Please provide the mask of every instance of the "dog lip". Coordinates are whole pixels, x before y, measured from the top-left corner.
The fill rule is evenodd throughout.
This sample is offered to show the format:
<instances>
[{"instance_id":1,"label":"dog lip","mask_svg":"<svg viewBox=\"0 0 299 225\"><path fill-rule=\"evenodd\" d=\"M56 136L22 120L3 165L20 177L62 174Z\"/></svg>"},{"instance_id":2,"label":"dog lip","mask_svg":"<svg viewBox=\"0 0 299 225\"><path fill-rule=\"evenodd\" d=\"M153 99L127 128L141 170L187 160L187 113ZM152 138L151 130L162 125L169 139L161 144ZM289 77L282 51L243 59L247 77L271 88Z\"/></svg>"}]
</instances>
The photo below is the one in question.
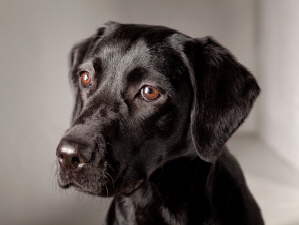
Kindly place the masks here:
<instances>
[{"instance_id":1,"label":"dog lip","mask_svg":"<svg viewBox=\"0 0 299 225\"><path fill-rule=\"evenodd\" d=\"M60 174L58 179L58 183L59 187L63 189L67 189L74 185L73 181L71 180L73 179L72 174L71 174L67 172L68 173L63 173L63 171L60 171Z\"/></svg>"},{"instance_id":2,"label":"dog lip","mask_svg":"<svg viewBox=\"0 0 299 225\"><path fill-rule=\"evenodd\" d=\"M59 187L63 189L68 189L72 187L73 187L79 190L80 191L86 192L85 188L80 186L81 185L75 184L77 183L72 181L68 181L64 183L59 183Z\"/></svg>"},{"instance_id":3,"label":"dog lip","mask_svg":"<svg viewBox=\"0 0 299 225\"><path fill-rule=\"evenodd\" d=\"M67 189L73 186L74 184L72 182L68 182L64 183L59 182L59 187L63 189Z\"/></svg>"}]
</instances>

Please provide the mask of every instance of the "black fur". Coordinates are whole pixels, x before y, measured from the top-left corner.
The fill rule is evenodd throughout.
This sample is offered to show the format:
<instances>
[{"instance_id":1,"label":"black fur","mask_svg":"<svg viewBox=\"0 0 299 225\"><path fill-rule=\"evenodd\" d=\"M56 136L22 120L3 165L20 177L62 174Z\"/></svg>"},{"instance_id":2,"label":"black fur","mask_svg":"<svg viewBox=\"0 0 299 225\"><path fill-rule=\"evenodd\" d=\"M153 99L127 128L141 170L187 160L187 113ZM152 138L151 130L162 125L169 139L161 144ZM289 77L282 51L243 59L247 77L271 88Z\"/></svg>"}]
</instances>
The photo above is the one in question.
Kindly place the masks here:
<instances>
[{"instance_id":1,"label":"black fur","mask_svg":"<svg viewBox=\"0 0 299 225\"><path fill-rule=\"evenodd\" d=\"M191 224L214 225L263 225L261 213L247 186L241 170L237 162L227 149L225 143L247 116L259 92L259 88L252 74L236 61L230 52L211 38L194 39L166 27L141 25L121 24L111 22L92 36L75 45L70 54L70 78L75 98L75 104L71 126L66 132L56 150L60 166L58 183L63 189L73 186L79 190L95 195L114 198L107 217L106 225L127 224L166 224L177 225ZM151 85L159 91L160 97L153 101L147 101L141 97L140 90L146 85ZM92 84L88 87L83 87L80 82L80 74L86 70L92 77Z\"/></svg>"}]
</instances>

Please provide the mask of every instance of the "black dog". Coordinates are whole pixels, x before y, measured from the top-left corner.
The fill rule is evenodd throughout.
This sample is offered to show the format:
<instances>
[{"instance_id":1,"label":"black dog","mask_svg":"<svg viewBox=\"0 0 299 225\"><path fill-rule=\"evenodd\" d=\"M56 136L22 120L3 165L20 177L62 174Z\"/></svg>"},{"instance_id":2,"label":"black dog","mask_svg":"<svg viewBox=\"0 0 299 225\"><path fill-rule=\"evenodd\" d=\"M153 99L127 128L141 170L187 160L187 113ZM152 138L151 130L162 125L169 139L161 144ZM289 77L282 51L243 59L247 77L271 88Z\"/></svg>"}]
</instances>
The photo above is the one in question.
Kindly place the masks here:
<instances>
[{"instance_id":1,"label":"black dog","mask_svg":"<svg viewBox=\"0 0 299 225\"><path fill-rule=\"evenodd\" d=\"M225 143L247 116L259 92L259 88L252 74L236 61L232 54L211 38L194 39L167 27L129 24L125 25L111 22L94 35L75 45L70 54L70 77L75 97L75 104L71 126L66 132L57 149L57 156L60 164L59 184L63 189L73 186L81 191L100 196L115 196L107 217L107 225L126 224L163 224L180 225L187 224L222 225L259 225L263 223L259 208L247 187L238 163L225 147Z\"/></svg>"}]
</instances>

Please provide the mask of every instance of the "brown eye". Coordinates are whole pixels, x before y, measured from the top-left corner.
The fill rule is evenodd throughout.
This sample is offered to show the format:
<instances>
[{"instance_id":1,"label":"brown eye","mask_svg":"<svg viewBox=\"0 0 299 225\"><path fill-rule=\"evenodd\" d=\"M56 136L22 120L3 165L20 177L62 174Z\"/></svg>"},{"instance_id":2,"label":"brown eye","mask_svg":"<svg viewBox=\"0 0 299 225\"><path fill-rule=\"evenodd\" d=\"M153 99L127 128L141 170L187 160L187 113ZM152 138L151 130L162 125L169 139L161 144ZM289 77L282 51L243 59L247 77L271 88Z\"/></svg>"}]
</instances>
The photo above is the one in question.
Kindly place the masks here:
<instances>
[{"instance_id":1,"label":"brown eye","mask_svg":"<svg viewBox=\"0 0 299 225\"><path fill-rule=\"evenodd\" d=\"M141 95L145 100L152 101L157 99L160 95L158 91L158 90L151 86L146 86L141 89Z\"/></svg>"},{"instance_id":2,"label":"brown eye","mask_svg":"<svg viewBox=\"0 0 299 225\"><path fill-rule=\"evenodd\" d=\"M91 76L89 72L85 71L86 72L82 72L80 76L81 82L81 84L85 87L87 87L91 85L91 80L92 82Z\"/></svg>"}]
</instances>

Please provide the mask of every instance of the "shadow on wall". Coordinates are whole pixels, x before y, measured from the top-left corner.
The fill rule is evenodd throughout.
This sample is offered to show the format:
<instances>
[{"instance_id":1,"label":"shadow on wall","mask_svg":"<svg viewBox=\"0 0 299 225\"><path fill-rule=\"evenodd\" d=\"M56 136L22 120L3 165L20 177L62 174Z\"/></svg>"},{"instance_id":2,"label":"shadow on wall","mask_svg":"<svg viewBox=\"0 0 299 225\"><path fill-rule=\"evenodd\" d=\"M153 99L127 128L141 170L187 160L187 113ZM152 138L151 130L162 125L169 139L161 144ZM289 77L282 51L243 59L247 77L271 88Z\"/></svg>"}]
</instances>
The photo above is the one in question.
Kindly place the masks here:
<instances>
[{"instance_id":1,"label":"shadow on wall","mask_svg":"<svg viewBox=\"0 0 299 225\"><path fill-rule=\"evenodd\" d=\"M299 224L299 220L296 222L294 222L286 224L284 225L298 225Z\"/></svg>"},{"instance_id":2,"label":"shadow on wall","mask_svg":"<svg viewBox=\"0 0 299 225\"><path fill-rule=\"evenodd\" d=\"M0 219L1 224L10 225L41 225L39 224L47 225L51 225L55 224L60 225L66 224L79 225L85 224L92 225L99 225L104 223L109 205L110 207L111 199L109 198L96 198L98 197L92 199L84 194L78 194L75 190L71 194L71 190L67 197L69 199L71 198L73 202L73 207L70 207L69 201L59 205L51 203L45 207L40 207L36 208L32 207L26 209L22 209L21 215L17 215L13 218L4 218L4 220Z\"/></svg>"}]
</instances>

